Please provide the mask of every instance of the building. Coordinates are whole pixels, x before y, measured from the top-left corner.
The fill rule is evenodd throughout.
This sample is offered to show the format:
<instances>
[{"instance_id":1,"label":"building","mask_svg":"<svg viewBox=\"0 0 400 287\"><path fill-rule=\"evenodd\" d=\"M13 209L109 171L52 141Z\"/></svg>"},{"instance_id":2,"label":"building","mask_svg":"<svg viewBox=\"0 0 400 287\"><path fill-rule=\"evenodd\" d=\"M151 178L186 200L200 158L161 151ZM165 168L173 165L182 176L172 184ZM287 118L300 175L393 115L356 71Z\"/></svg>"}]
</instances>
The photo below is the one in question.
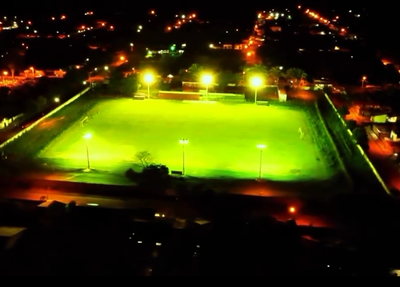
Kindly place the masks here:
<instances>
[{"instance_id":1,"label":"building","mask_svg":"<svg viewBox=\"0 0 400 287\"><path fill-rule=\"evenodd\" d=\"M27 228L21 227L0 226L0 244L1 244L0 248L3 250L8 250L14 247L23 233L26 229Z\"/></svg>"},{"instance_id":2,"label":"building","mask_svg":"<svg viewBox=\"0 0 400 287\"><path fill-rule=\"evenodd\" d=\"M183 81L182 84L182 90L186 92L198 92L205 89L205 85L203 83L199 82L189 82ZM214 91L214 84L210 84L208 88L209 90L209 92Z\"/></svg>"},{"instance_id":3,"label":"building","mask_svg":"<svg viewBox=\"0 0 400 287\"><path fill-rule=\"evenodd\" d=\"M387 124L377 123L372 125L372 131L376 134L379 139L384 140L386 139L384 138L392 138L393 136L393 139L397 138L393 132L395 129L396 131L396 126L392 124Z\"/></svg>"},{"instance_id":4,"label":"building","mask_svg":"<svg viewBox=\"0 0 400 287\"><path fill-rule=\"evenodd\" d=\"M226 43L218 45L211 44L210 43L209 48L214 49L233 50L241 50L247 48L245 41L241 42L243 43Z\"/></svg>"}]
</instances>

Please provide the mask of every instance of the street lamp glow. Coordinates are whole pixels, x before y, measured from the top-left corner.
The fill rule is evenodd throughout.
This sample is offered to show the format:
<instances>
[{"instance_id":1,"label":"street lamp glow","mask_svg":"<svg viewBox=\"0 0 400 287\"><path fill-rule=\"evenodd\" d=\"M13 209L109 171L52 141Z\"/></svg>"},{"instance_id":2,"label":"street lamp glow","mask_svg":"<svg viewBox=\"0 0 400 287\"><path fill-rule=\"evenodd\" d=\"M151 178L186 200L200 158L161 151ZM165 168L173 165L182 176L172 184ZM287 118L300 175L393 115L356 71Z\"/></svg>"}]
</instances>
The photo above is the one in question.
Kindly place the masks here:
<instances>
[{"instance_id":1,"label":"street lamp glow","mask_svg":"<svg viewBox=\"0 0 400 287\"><path fill-rule=\"evenodd\" d=\"M367 81L367 77L365 76L363 76L362 79L361 83L361 87L364 88L365 82Z\"/></svg>"},{"instance_id":2,"label":"street lamp glow","mask_svg":"<svg viewBox=\"0 0 400 287\"><path fill-rule=\"evenodd\" d=\"M87 133L85 134L84 134L83 138L87 140L92 138L92 134L91 133Z\"/></svg>"},{"instance_id":3,"label":"street lamp glow","mask_svg":"<svg viewBox=\"0 0 400 287\"><path fill-rule=\"evenodd\" d=\"M107 70L110 68L107 66L105 66L104 69Z\"/></svg>"},{"instance_id":4,"label":"street lamp glow","mask_svg":"<svg viewBox=\"0 0 400 287\"><path fill-rule=\"evenodd\" d=\"M180 138L179 143L185 145L189 143L188 139L181 139Z\"/></svg>"},{"instance_id":5,"label":"street lamp glow","mask_svg":"<svg viewBox=\"0 0 400 287\"><path fill-rule=\"evenodd\" d=\"M53 100L57 103L59 103L60 99L57 97Z\"/></svg>"}]
</instances>

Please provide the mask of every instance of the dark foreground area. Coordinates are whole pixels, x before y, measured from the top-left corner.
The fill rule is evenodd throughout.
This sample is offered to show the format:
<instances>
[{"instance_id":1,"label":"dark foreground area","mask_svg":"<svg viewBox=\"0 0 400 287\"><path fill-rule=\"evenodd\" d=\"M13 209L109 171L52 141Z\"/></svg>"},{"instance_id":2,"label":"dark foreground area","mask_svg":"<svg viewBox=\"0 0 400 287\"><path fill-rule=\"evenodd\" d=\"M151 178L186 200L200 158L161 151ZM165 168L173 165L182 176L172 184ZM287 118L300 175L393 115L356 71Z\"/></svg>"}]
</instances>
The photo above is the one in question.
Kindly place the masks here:
<instances>
[{"instance_id":1,"label":"dark foreground area","mask_svg":"<svg viewBox=\"0 0 400 287\"><path fill-rule=\"evenodd\" d=\"M67 204L45 198L30 201L11 199L5 195L15 193L4 184L1 192L3 198L0 204L0 275L109 275L113 276L132 275L150 276L207 275L332 275L355 276L372 275L389 276L400 264L399 231L399 212L398 203L390 198L367 194L353 194L341 195L324 202L299 202L289 198L254 197L223 194L207 194L200 196L164 196L148 194L138 194L127 197L117 193L112 194L112 188L98 192L105 193L111 198L134 203L134 208L105 209L93 204L78 205L73 200ZM331 219L335 225L329 228L299 225L301 217L309 215ZM65 191L77 196L84 196L86 191L82 189ZM290 204L295 204L296 212L290 213ZM284 212L287 216L285 220L277 221ZM97 197L107 200L104 193Z\"/></svg>"}]
</instances>

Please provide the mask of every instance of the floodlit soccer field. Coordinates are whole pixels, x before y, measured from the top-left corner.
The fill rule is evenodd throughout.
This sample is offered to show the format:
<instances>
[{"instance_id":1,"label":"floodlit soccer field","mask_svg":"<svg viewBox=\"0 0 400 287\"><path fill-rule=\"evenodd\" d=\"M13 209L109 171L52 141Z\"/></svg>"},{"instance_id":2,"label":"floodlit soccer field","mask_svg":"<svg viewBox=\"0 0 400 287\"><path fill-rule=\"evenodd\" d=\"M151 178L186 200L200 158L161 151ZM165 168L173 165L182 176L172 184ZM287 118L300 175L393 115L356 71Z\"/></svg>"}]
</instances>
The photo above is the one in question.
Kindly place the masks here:
<instances>
[{"instance_id":1,"label":"floodlit soccer field","mask_svg":"<svg viewBox=\"0 0 400 287\"><path fill-rule=\"evenodd\" d=\"M84 135L90 132L91 138L87 140L91 167L106 172L123 172L133 166L139 167L135 154L141 151L148 151L151 155L151 162L163 164L176 171L182 171L184 163L186 175L197 177L213 177L258 178L260 170L264 179L285 180L299 180L329 178L329 171L312 140L308 123L306 117L302 111L266 106L259 106L251 104L234 104L153 100L112 99L100 101L96 107L88 113L90 119L82 126L79 120L39 154L39 157L55 163L61 168L85 168L87 164L86 143ZM187 138L188 142L184 147L178 140ZM304 138L300 139L299 130L300 126L304 132ZM259 144L265 145L265 149L258 149Z\"/></svg>"}]
</instances>

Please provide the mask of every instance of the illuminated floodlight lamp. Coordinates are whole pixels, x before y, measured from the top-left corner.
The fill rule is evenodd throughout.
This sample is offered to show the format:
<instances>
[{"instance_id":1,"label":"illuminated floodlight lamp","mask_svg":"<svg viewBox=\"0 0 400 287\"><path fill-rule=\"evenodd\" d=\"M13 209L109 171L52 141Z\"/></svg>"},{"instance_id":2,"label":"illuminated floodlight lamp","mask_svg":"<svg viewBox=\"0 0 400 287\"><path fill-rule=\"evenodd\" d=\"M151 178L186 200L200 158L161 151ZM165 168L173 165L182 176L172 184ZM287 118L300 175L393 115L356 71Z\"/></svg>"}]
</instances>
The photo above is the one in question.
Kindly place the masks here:
<instances>
[{"instance_id":1,"label":"illuminated floodlight lamp","mask_svg":"<svg viewBox=\"0 0 400 287\"><path fill-rule=\"evenodd\" d=\"M147 98L150 99L150 85L154 80L154 76L152 74L148 73L144 75L144 80L147 84Z\"/></svg>"},{"instance_id":2,"label":"illuminated floodlight lamp","mask_svg":"<svg viewBox=\"0 0 400 287\"><path fill-rule=\"evenodd\" d=\"M208 74L206 74L202 76L202 82L207 85L211 84L213 78L212 75Z\"/></svg>"},{"instance_id":3,"label":"illuminated floodlight lamp","mask_svg":"<svg viewBox=\"0 0 400 287\"><path fill-rule=\"evenodd\" d=\"M149 74L145 74L144 79L144 81L148 84L152 83L154 80L154 76L152 74L148 73Z\"/></svg>"},{"instance_id":4,"label":"illuminated floodlight lamp","mask_svg":"<svg viewBox=\"0 0 400 287\"><path fill-rule=\"evenodd\" d=\"M266 145L264 144L257 144L257 148L260 149L265 149L266 147Z\"/></svg>"},{"instance_id":5,"label":"illuminated floodlight lamp","mask_svg":"<svg viewBox=\"0 0 400 287\"><path fill-rule=\"evenodd\" d=\"M84 134L83 138L87 140L92 138L92 134L91 133L87 133L85 134Z\"/></svg>"},{"instance_id":6,"label":"illuminated floodlight lamp","mask_svg":"<svg viewBox=\"0 0 400 287\"><path fill-rule=\"evenodd\" d=\"M253 87L255 91L254 98L254 103L257 104L258 90L262 84L262 78L258 76L255 76L251 78L250 81L251 86Z\"/></svg>"},{"instance_id":7,"label":"illuminated floodlight lamp","mask_svg":"<svg viewBox=\"0 0 400 287\"><path fill-rule=\"evenodd\" d=\"M208 101L209 87L209 86L211 83L213 79L212 75L208 74L204 74L206 75L203 75L201 81L205 84L206 88L206 101Z\"/></svg>"},{"instance_id":8,"label":"illuminated floodlight lamp","mask_svg":"<svg viewBox=\"0 0 400 287\"><path fill-rule=\"evenodd\" d=\"M262 80L261 77L255 76L251 78L250 82L251 86L255 88L259 88L262 84Z\"/></svg>"},{"instance_id":9,"label":"illuminated floodlight lamp","mask_svg":"<svg viewBox=\"0 0 400 287\"><path fill-rule=\"evenodd\" d=\"M57 103L61 102L59 101L61 100L57 97L53 100Z\"/></svg>"}]
</instances>

